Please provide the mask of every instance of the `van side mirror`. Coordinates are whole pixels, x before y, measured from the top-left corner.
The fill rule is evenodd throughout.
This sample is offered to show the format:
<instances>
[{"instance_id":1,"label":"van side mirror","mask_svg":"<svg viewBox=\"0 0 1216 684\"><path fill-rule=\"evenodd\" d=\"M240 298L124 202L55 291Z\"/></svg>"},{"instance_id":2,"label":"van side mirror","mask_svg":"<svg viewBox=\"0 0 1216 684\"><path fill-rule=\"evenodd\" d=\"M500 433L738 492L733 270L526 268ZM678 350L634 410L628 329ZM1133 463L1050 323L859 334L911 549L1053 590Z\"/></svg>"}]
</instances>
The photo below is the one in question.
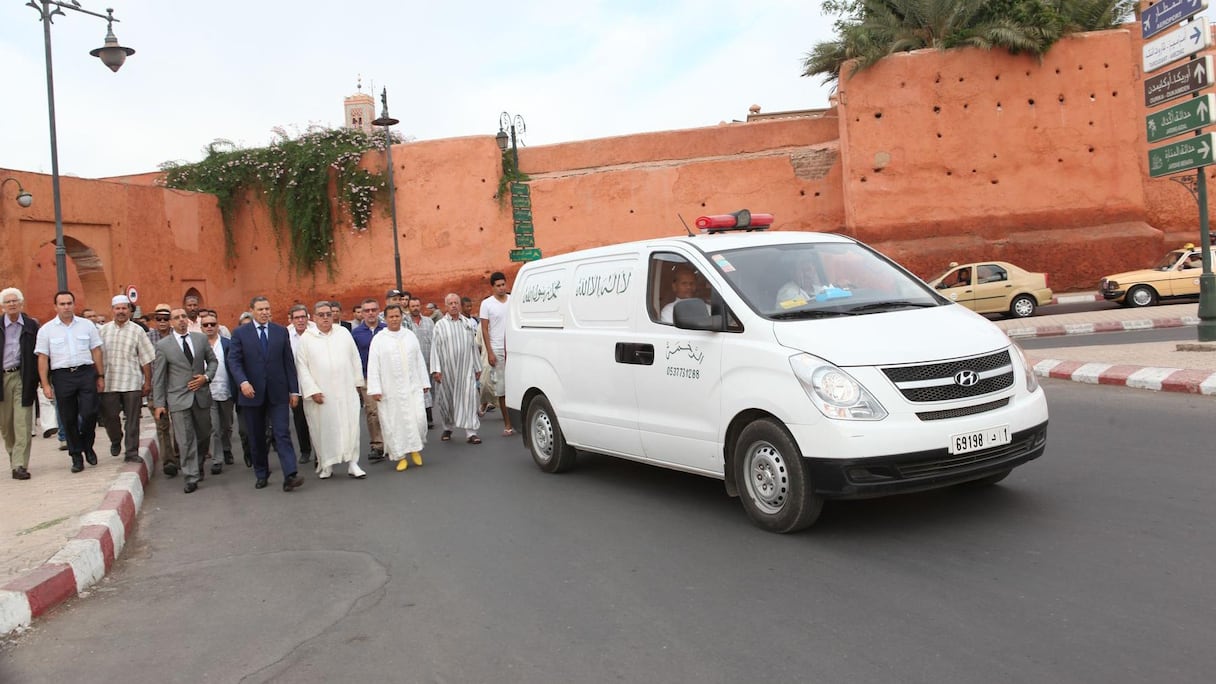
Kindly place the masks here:
<instances>
[{"instance_id":1,"label":"van side mirror","mask_svg":"<svg viewBox=\"0 0 1216 684\"><path fill-rule=\"evenodd\" d=\"M698 330L717 330L721 327L719 322L714 320L721 318L710 315L709 305L699 298L692 298L676 302L673 311L673 322L676 328Z\"/></svg>"}]
</instances>

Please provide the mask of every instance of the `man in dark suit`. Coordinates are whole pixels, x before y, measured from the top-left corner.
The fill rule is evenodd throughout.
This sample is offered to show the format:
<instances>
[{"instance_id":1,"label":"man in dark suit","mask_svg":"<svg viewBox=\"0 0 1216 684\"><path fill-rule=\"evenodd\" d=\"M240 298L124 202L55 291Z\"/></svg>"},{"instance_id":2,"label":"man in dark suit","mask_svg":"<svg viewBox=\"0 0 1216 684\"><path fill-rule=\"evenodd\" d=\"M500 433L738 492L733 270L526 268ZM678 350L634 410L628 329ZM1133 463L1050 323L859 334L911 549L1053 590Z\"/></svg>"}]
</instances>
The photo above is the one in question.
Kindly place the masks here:
<instances>
[{"instance_id":1,"label":"man in dark suit","mask_svg":"<svg viewBox=\"0 0 1216 684\"><path fill-rule=\"evenodd\" d=\"M217 370L217 359L204 334L189 332L190 321L184 308L171 310L171 317L174 333L155 344L156 354L153 366L153 384L152 404L154 417L160 421L167 410L171 415L171 422L179 448L185 480L185 493L195 492L201 479L202 456L206 454L211 433L210 409L212 400L209 385Z\"/></svg>"},{"instance_id":2,"label":"man in dark suit","mask_svg":"<svg viewBox=\"0 0 1216 684\"><path fill-rule=\"evenodd\" d=\"M3 377L0 386L0 430L9 456L13 479L27 480L31 477L28 471L33 416L39 379L38 365L34 352L39 322L23 313L24 297L19 289L11 287L0 291L0 304L3 308L3 322L0 326L0 350L3 356Z\"/></svg>"},{"instance_id":3,"label":"man in dark suit","mask_svg":"<svg viewBox=\"0 0 1216 684\"><path fill-rule=\"evenodd\" d=\"M351 322L341 319L342 312L340 303L336 300L332 300L330 304L333 311L333 320L338 324L345 328L349 332L353 330Z\"/></svg>"},{"instance_id":4,"label":"man in dark suit","mask_svg":"<svg viewBox=\"0 0 1216 684\"><path fill-rule=\"evenodd\" d=\"M231 340L229 366L233 381L239 388L238 404L247 434L253 437L265 434L266 420L270 421L274 442L284 477L283 490L289 492L303 484L303 479L297 474L297 459L290 436L290 411L299 401L298 381L287 328L271 322L271 305L265 296L257 296L249 303L254 322L235 329ZM269 468L265 446L261 439L251 438L249 444L253 459L256 479L255 487L261 489L268 485Z\"/></svg>"}]
</instances>

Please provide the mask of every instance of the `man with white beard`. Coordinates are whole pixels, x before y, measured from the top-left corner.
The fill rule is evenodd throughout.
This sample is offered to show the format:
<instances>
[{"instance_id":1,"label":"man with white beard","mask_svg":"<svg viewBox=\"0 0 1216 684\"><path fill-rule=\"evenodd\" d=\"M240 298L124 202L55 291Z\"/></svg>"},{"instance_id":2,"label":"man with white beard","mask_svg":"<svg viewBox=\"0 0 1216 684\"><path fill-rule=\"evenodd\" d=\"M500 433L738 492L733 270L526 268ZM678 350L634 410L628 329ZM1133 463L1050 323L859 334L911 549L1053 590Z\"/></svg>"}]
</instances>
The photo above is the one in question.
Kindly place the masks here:
<instances>
[{"instance_id":1,"label":"man with white beard","mask_svg":"<svg viewBox=\"0 0 1216 684\"><path fill-rule=\"evenodd\" d=\"M363 479L367 475L358 465L360 433L359 417L361 410L357 388L364 385L361 360L350 332L335 323L332 305L328 299L316 303L313 312L317 327L307 329L301 334L295 358L299 386L320 480L331 478L333 465L348 463L348 477Z\"/></svg>"},{"instance_id":2,"label":"man with white beard","mask_svg":"<svg viewBox=\"0 0 1216 684\"><path fill-rule=\"evenodd\" d=\"M404 314L400 305L392 304L385 306L385 321L388 327L372 338L368 356L367 395L369 400L378 401L385 455L397 462L396 470L403 471L407 469L411 460L415 466L422 466L421 450L425 442L427 423L425 397L430 388L425 361L416 335L402 326Z\"/></svg>"},{"instance_id":3,"label":"man with white beard","mask_svg":"<svg viewBox=\"0 0 1216 684\"><path fill-rule=\"evenodd\" d=\"M445 299L446 315L436 323L432 341L430 369L436 388L434 404L438 411L443 430L440 441L449 441L455 428L465 428L467 435L466 441L470 444L481 444L482 440L477 434L480 424L477 401L477 382L481 376L481 365L474 343L475 333L461 312L460 296L452 292Z\"/></svg>"}]
</instances>

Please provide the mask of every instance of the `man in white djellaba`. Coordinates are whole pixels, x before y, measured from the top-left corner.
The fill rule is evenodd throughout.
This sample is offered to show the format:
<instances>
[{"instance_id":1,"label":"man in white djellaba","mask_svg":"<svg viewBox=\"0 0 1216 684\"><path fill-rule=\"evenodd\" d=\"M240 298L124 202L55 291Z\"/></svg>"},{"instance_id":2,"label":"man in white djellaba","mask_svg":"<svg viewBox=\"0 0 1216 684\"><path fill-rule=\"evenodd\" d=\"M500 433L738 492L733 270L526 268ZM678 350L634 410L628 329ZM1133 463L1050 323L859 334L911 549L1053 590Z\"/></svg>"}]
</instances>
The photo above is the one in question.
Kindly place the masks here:
<instances>
[{"instance_id":1,"label":"man in white djellaba","mask_svg":"<svg viewBox=\"0 0 1216 684\"><path fill-rule=\"evenodd\" d=\"M412 461L415 466L423 465L421 453L426 438L427 422L425 396L430 390L427 368L417 336L402 325L404 312L400 304L389 304L384 309L386 328L372 338L368 356L366 395L370 401L377 401L382 432L384 452L389 459L396 462L396 471L405 471Z\"/></svg>"},{"instance_id":2,"label":"man in white djellaba","mask_svg":"<svg viewBox=\"0 0 1216 684\"><path fill-rule=\"evenodd\" d=\"M476 434L481 425L478 413L478 390L476 384L481 375L481 364L474 343L474 332L462 314L459 294L451 293L445 299L446 315L436 323L432 341L430 369L435 386L434 404L438 411L443 430L440 441L450 441L454 428L466 429L468 444L480 444L483 440Z\"/></svg>"},{"instance_id":3,"label":"man in white djellaba","mask_svg":"<svg viewBox=\"0 0 1216 684\"><path fill-rule=\"evenodd\" d=\"M316 462L319 479L330 479L334 465L348 463L348 477L362 479L367 475L359 465L360 421L361 407L357 388L364 385L360 356L350 332L335 323L331 302L325 299L314 306L315 328L307 329L300 337L295 359L299 386Z\"/></svg>"}]
</instances>

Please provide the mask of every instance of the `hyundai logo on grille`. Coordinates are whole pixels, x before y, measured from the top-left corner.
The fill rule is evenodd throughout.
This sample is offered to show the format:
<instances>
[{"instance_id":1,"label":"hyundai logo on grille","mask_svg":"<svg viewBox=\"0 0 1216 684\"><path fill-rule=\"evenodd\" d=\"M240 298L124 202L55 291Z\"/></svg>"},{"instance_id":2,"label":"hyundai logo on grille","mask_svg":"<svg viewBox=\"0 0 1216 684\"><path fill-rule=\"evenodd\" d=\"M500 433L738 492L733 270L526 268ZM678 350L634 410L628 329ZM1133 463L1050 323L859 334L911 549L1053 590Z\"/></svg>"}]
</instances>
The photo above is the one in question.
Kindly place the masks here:
<instances>
[{"instance_id":1,"label":"hyundai logo on grille","mask_svg":"<svg viewBox=\"0 0 1216 684\"><path fill-rule=\"evenodd\" d=\"M956 384L963 387L971 387L976 385L980 379L978 373L972 370L963 370L955 374L953 379Z\"/></svg>"}]
</instances>

